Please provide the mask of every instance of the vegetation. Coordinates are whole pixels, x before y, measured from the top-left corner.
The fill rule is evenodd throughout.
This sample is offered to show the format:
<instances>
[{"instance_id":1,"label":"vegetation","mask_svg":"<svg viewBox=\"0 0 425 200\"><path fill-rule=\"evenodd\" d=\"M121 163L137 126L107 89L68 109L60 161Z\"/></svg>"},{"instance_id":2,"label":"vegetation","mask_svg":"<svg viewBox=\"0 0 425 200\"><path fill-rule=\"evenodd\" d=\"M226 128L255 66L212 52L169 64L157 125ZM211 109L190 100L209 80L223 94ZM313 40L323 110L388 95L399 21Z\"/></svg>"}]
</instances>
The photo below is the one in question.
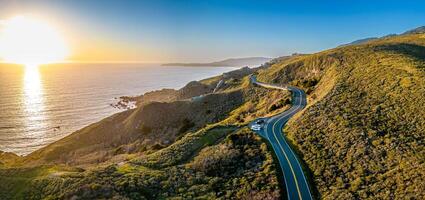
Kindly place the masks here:
<instances>
[{"instance_id":1,"label":"vegetation","mask_svg":"<svg viewBox=\"0 0 425 200\"><path fill-rule=\"evenodd\" d=\"M154 168L170 166L175 165L186 160L195 153L202 148L208 145L212 145L219 139L223 137L230 132L235 130L235 127L208 127L199 131L195 133L189 133L184 137L171 145L169 147L148 155L137 161L132 161L144 166Z\"/></svg>"},{"instance_id":2,"label":"vegetation","mask_svg":"<svg viewBox=\"0 0 425 200\"><path fill-rule=\"evenodd\" d=\"M421 199L425 198L425 109L425 34L416 31L414 34L386 37L356 45L345 46L310 55L298 55L276 59L257 69L243 69L197 82L192 82L180 90L163 90L146 94L138 108L120 113L87 127L24 158L0 152L0 199L99 199L281 199L283 185L277 180L278 168L269 148L257 135L244 126L255 118L273 115L289 108L290 96L287 92L252 86L249 82L248 74L255 73L260 81L294 85L304 89L308 95L308 107L291 119L284 131L309 172L312 185L321 199Z\"/></svg>"},{"instance_id":3,"label":"vegetation","mask_svg":"<svg viewBox=\"0 0 425 200\"><path fill-rule=\"evenodd\" d=\"M425 34L414 34L387 38L360 45L344 47L306 56L281 63L261 72L259 76L263 80L271 79L279 83L288 83L298 85L310 91L308 108L295 120L291 120L285 131L313 174L312 178L322 199L364 199L369 198L392 199L412 199L425 197L425 156L424 142L425 131L425 112L423 108L425 101L425 75L424 71L425 61ZM321 80L316 84L301 84L309 80Z\"/></svg>"},{"instance_id":4,"label":"vegetation","mask_svg":"<svg viewBox=\"0 0 425 200\"><path fill-rule=\"evenodd\" d=\"M141 103L137 109L129 110L101 121L74 133L70 136L24 158L16 163L22 167L13 166L1 168L0 191L11 191L1 195L5 198L54 199L71 198L92 199L107 198L153 199L176 198L204 198L209 199L220 198L224 199L233 198L275 199L280 197L281 192L272 156L265 143L254 133L243 127L251 119L271 113L267 110L274 104L279 104L281 98L287 99L290 94L251 86L245 69L224 75L190 84L180 91L172 94L190 94L190 88L212 88L221 80L225 81L215 94L207 94L195 99L184 99L176 101L168 101L169 97L163 90L158 92L167 100L161 102ZM78 167L79 171L63 168L54 170L50 169L61 165ZM150 98L159 97L149 92ZM275 112L280 111L286 107L280 107ZM38 173L27 173L33 171Z\"/></svg>"},{"instance_id":5,"label":"vegetation","mask_svg":"<svg viewBox=\"0 0 425 200\"><path fill-rule=\"evenodd\" d=\"M1 170L0 182L9 184L0 184L0 191L4 191L2 198L50 199L75 198L85 199L112 198L118 199L127 198L134 199L195 198L239 198L262 199L267 198L274 199L280 197L279 185L276 176L272 157L266 146L256 135L245 128L229 134L228 132L236 129L233 127L212 127L194 134L190 134L183 138L180 144L173 145L147 157L148 163L141 161L137 159L128 163L110 165L106 167L87 171L80 171L73 169L56 169L45 167L40 167L29 169L7 169ZM199 152L195 150L204 145L208 145ZM227 135L223 140L217 138ZM179 154L174 156L171 151Z\"/></svg>"}]
</instances>

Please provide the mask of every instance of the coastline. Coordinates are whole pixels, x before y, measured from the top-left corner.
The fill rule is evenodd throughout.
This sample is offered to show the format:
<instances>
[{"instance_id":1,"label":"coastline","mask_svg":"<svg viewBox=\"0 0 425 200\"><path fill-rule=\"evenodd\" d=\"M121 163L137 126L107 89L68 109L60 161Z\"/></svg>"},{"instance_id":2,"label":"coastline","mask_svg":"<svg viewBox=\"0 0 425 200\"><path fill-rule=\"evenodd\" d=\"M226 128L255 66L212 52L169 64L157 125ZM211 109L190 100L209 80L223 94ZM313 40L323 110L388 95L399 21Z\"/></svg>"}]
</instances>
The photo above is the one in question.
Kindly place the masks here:
<instances>
[{"instance_id":1,"label":"coastline","mask_svg":"<svg viewBox=\"0 0 425 200\"><path fill-rule=\"evenodd\" d=\"M22 95L10 92L5 94L5 106L10 114L7 119L0 122L0 127L13 127L13 129L0 129L0 150L14 153L18 155L27 155L42 147L59 140L70 134L116 113L129 109L136 108L135 102L124 100L126 104L116 105L121 101L120 97L136 97L142 94L157 90L162 90L166 93L180 88L192 80L198 80L221 74L234 68L202 68L197 69L180 67L157 67L160 65L138 67L119 64L117 66L105 67L97 65L68 64L64 65L59 64L39 68L39 86L30 88L40 89L32 91L39 95L40 102L23 106L13 106L17 102L7 100L26 98ZM2 74L9 75L2 79L15 88L26 88L21 81L26 71L20 71L15 68L0 67ZM24 110L41 109L41 113L26 117L17 117L25 114ZM73 75L81 70L87 71L83 76ZM77 92L65 92L67 87ZM61 84L62 80L71 84ZM5 84L1 84L0 89L4 89ZM160 88L176 88L169 90ZM183 75L190 71L194 73Z\"/></svg>"}]
</instances>

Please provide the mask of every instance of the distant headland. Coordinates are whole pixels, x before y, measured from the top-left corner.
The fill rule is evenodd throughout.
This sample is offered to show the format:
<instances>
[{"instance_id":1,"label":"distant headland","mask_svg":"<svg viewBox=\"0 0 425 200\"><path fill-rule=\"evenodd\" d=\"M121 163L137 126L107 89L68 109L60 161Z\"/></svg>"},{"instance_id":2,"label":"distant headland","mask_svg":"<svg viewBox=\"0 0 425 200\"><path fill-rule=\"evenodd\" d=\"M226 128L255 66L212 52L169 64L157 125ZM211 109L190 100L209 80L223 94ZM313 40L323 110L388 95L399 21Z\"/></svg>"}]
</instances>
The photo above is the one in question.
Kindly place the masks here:
<instances>
[{"instance_id":1,"label":"distant headland","mask_svg":"<svg viewBox=\"0 0 425 200\"><path fill-rule=\"evenodd\" d=\"M222 67L237 67L250 65L250 66L254 65L255 66L260 65L271 60L273 58L261 57L247 57L245 58L232 58L220 61L213 62L207 63L166 63L161 65L164 66L202 66L215 67L213 66Z\"/></svg>"}]
</instances>

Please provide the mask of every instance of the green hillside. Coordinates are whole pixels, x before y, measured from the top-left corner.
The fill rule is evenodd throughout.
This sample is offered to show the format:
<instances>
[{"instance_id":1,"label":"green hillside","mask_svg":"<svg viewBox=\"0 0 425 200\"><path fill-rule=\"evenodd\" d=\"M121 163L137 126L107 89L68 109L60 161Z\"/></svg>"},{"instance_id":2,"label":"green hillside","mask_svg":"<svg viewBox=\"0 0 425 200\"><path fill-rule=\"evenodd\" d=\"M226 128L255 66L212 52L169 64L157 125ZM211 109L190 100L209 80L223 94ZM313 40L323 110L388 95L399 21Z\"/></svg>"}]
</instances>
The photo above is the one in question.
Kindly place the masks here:
<instances>
[{"instance_id":1,"label":"green hillside","mask_svg":"<svg viewBox=\"0 0 425 200\"><path fill-rule=\"evenodd\" d=\"M345 199L374 198L393 199L414 198L425 195L425 152L424 146L425 126L425 39L425 34L414 34L388 38L361 45L339 48L287 61L260 72L259 78L264 81L271 80L276 83L297 85L303 87L309 94L309 107L295 119L291 121L285 130L308 167L312 171L314 183L323 199Z\"/></svg>"},{"instance_id":2,"label":"green hillside","mask_svg":"<svg viewBox=\"0 0 425 200\"><path fill-rule=\"evenodd\" d=\"M246 127L247 123L258 117L273 115L289 108L290 93L251 86L247 75L255 72L260 81L272 83L294 85L304 89L308 95L308 107L291 119L284 130L302 161L318 199L411 199L425 197L425 140L425 33L416 33L384 38L357 45L345 46L309 55L298 54L273 61L255 70L242 70L189 84L180 90L164 90L137 97L139 107L115 115L75 132L69 136L23 158L8 154L0 164L0 199L16 198L45 199L75 198L88 199L102 198L131 199L217 199L277 199L285 196L280 171L271 149L262 139ZM221 80L223 85L216 87Z\"/></svg>"},{"instance_id":3,"label":"green hillside","mask_svg":"<svg viewBox=\"0 0 425 200\"><path fill-rule=\"evenodd\" d=\"M282 104L282 100L289 99L289 94L251 86L243 69L225 75L204 80L198 83L191 83L175 93L188 93L189 87L199 92L199 88L205 88L206 96L170 101L159 102L146 102L147 98L143 98L139 108L119 113L80 130L63 139L20 159L13 164L6 163L0 171L0 191L5 191L0 198L15 198L30 197L34 199L53 198L69 198L76 196L86 199L101 198L123 198L142 199L183 197L187 198L202 197L210 199L232 197L246 198L251 197L258 199L269 198L279 198L282 193L276 174L276 168L270 149L257 135L244 126L255 118L280 112L290 106ZM225 82L213 95L210 89L221 80ZM159 91L161 97L164 91Z\"/></svg>"}]
</instances>

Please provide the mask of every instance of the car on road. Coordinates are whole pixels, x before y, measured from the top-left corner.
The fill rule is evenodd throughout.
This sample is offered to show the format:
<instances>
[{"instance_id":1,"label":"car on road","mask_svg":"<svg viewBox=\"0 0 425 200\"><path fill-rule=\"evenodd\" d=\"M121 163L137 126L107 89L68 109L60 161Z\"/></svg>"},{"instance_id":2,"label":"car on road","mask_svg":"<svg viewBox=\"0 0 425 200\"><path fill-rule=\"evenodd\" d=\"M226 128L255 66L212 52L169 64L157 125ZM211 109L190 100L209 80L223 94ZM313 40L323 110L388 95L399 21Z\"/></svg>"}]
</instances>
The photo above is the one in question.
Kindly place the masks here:
<instances>
[{"instance_id":1,"label":"car on road","mask_svg":"<svg viewBox=\"0 0 425 200\"><path fill-rule=\"evenodd\" d=\"M255 124L251 126L251 129L255 131L261 130L262 128L262 126L257 124Z\"/></svg>"}]
</instances>

